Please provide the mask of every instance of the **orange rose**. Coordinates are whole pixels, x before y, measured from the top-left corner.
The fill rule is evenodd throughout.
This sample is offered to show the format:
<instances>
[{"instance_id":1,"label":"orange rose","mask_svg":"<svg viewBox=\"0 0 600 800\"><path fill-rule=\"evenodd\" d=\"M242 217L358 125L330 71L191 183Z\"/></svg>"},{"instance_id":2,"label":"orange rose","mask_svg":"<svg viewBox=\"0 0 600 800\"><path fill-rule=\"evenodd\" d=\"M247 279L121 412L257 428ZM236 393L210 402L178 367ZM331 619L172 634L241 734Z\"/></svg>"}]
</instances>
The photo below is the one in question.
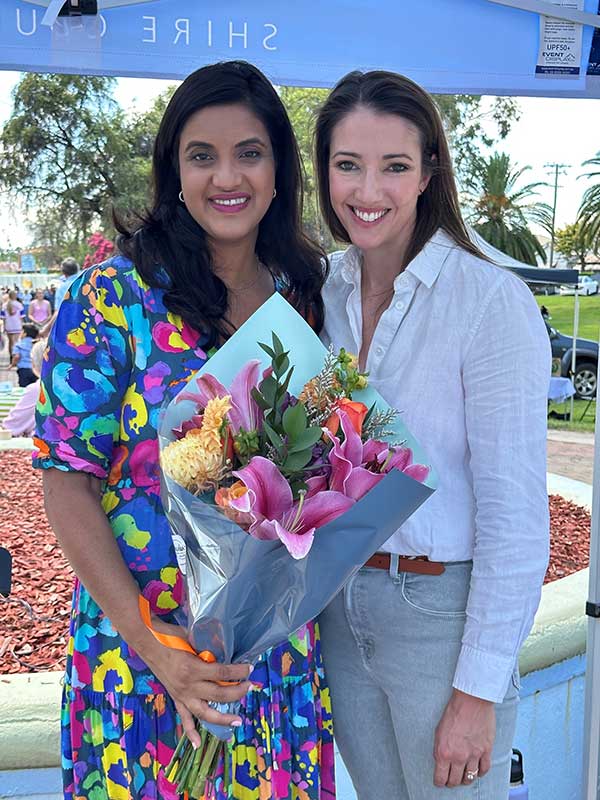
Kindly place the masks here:
<instances>
[{"instance_id":1,"label":"orange rose","mask_svg":"<svg viewBox=\"0 0 600 800\"><path fill-rule=\"evenodd\" d=\"M337 404L337 408L344 411L347 415L353 428L360 437L363 424L368 411L367 406L360 402L350 400L346 398L341 398ZM334 412L328 419L324 425L333 435L337 434L339 427L339 418L338 414Z\"/></svg>"},{"instance_id":2,"label":"orange rose","mask_svg":"<svg viewBox=\"0 0 600 800\"><path fill-rule=\"evenodd\" d=\"M338 403L338 408L346 412L355 431L360 436L362 432L362 428L364 420L368 412L367 406L363 403L342 398Z\"/></svg>"}]
</instances>

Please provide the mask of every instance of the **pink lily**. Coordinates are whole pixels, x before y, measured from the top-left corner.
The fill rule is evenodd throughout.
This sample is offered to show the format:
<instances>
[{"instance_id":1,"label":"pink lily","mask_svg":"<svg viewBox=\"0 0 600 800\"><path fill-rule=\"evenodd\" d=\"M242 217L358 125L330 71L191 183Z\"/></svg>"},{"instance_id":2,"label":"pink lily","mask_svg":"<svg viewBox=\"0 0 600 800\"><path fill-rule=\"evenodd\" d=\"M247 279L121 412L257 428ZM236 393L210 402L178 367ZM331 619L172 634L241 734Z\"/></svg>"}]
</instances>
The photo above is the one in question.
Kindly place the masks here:
<instances>
[{"instance_id":1,"label":"pink lily","mask_svg":"<svg viewBox=\"0 0 600 800\"><path fill-rule=\"evenodd\" d=\"M279 539L294 558L303 558L309 552L316 530L341 515L353 505L354 500L336 491L318 491L313 494L306 494L294 503L291 489L286 479L272 462L260 456L254 456L248 465L233 473L247 487L247 492L241 497L231 500L230 504L235 510L250 515L253 521L248 532L257 539L268 540Z\"/></svg>"},{"instance_id":2,"label":"pink lily","mask_svg":"<svg viewBox=\"0 0 600 800\"><path fill-rule=\"evenodd\" d=\"M388 444L375 440L370 440L363 444L361 438L356 432L347 415L341 409L338 413L342 430L345 438L342 444L337 436L326 432L333 445L328 457L332 468L330 488L358 501L392 469L398 469L418 481L426 480L430 468L412 462L413 456L411 448L390 449Z\"/></svg>"},{"instance_id":3,"label":"pink lily","mask_svg":"<svg viewBox=\"0 0 600 800\"><path fill-rule=\"evenodd\" d=\"M261 378L260 371L260 361L252 360L245 364L232 381L229 391L213 376L209 374L203 374L196 381L197 391L184 390L177 396L177 402L188 400L194 401L203 411L210 399L231 396L232 408L228 413L228 417L233 434L236 435L240 430L251 431L258 430L262 420L262 415L258 406L252 397L252 390L257 387L266 373Z\"/></svg>"}]
</instances>

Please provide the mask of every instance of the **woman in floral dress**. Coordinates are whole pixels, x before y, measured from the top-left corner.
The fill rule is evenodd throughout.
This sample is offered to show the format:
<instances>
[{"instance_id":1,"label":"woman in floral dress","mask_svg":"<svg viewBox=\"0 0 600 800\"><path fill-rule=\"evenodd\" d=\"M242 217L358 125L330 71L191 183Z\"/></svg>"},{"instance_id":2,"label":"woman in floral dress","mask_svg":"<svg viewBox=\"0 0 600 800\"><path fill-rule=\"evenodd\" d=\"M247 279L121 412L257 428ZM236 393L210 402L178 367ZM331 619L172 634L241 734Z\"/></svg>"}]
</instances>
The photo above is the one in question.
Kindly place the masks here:
<instances>
[{"instance_id":1,"label":"woman in floral dress","mask_svg":"<svg viewBox=\"0 0 600 800\"><path fill-rule=\"evenodd\" d=\"M143 625L137 608L140 591L150 602L157 628L177 635L173 614L182 601L182 582L160 498L157 425L161 404L175 396L220 343L278 288L320 328L323 315L320 293L323 277L321 254L300 232L300 161L290 122L276 93L260 71L239 61L199 69L179 87L168 106L159 129L153 157L154 197L152 208L132 227L119 222L121 255L84 272L71 286L54 326L44 364L38 413L36 466L43 469L47 514L76 575L63 702L62 749L65 800L172 800L178 795L164 775L182 728L197 740L192 716L233 726L231 787L217 779L210 798L328 800L335 797L330 702L322 668L317 627L311 623L262 658L249 677L249 665L207 665L188 653L164 649ZM243 697L240 715L220 715L207 701L227 701ZM241 681L225 688L216 681Z\"/></svg>"}]
</instances>

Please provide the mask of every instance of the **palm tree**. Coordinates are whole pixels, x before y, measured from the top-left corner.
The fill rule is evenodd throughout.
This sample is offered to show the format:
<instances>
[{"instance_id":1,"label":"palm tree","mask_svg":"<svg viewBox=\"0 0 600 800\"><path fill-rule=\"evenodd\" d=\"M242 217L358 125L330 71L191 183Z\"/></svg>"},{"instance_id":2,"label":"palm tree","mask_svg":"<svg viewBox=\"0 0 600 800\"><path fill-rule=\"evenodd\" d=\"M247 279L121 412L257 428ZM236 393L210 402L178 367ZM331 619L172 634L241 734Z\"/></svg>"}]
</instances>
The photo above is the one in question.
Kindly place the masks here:
<instances>
[{"instance_id":1,"label":"palm tree","mask_svg":"<svg viewBox=\"0 0 600 800\"><path fill-rule=\"evenodd\" d=\"M588 247L596 253L600 252L600 182L587 188L583 196L578 215L578 221L582 227L582 234ZM600 179L600 152L598 152L596 156L583 162L582 166L591 166L599 168L598 170L587 173L579 177L585 177L589 179Z\"/></svg>"},{"instance_id":2,"label":"palm tree","mask_svg":"<svg viewBox=\"0 0 600 800\"><path fill-rule=\"evenodd\" d=\"M536 265L538 256L545 264L546 254L543 247L529 226L532 221L547 229L551 224L551 209L545 204L532 201L542 183L533 183L517 188L517 184L525 171L531 167L518 168L512 165L508 154L496 153L487 158L480 158L476 164L474 188L467 194L473 211L467 217L474 230L491 245L514 258L528 264Z\"/></svg>"}]
</instances>

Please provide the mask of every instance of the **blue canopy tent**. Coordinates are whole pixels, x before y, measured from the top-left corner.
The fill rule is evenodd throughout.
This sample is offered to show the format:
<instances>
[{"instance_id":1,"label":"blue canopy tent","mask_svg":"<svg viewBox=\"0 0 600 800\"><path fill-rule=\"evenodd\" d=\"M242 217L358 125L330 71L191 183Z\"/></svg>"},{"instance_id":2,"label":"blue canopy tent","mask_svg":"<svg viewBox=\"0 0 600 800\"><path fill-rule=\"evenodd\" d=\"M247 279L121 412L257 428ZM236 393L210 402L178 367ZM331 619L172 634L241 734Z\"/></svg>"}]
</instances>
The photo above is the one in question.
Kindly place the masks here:
<instances>
[{"instance_id":1,"label":"blue canopy tent","mask_svg":"<svg viewBox=\"0 0 600 800\"><path fill-rule=\"evenodd\" d=\"M581 10L538 0L432 0L425 2L358 0L306 0L296 3L273 0L222 0L218 3L182 2L178 0L70 0L71 6L86 10L97 8L98 14L55 19L65 0L1 0L0 5L0 68L6 69L149 77L181 78L202 64L242 57L263 69L273 82L284 85L329 86L352 68L385 68L401 71L434 92L445 93L587 96L600 97L600 33L591 51L593 24L598 10L598 0L572 0ZM587 22L572 48L553 38L546 43L547 63L539 64L540 15L512 6L531 7Z\"/></svg>"},{"instance_id":2,"label":"blue canopy tent","mask_svg":"<svg viewBox=\"0 0 600 800\"><path fill-rule=\"evenodd\" d=\"M329 86L351 69L383 68L403 72L433 92L600 98L600 0L412 0L304 0L296 3L279 0L222 0L205 3L176 0L41 0L0 0L0 69L180 79L203 64L240 57L255 63L278 85ZM600 755L600 580L600 436L596 438L588 613L590 617L587 651L584 781L583 800L598 800ZM600 415L597 411L597 428L600 432Z\"/></svg>"}]
</instances>

